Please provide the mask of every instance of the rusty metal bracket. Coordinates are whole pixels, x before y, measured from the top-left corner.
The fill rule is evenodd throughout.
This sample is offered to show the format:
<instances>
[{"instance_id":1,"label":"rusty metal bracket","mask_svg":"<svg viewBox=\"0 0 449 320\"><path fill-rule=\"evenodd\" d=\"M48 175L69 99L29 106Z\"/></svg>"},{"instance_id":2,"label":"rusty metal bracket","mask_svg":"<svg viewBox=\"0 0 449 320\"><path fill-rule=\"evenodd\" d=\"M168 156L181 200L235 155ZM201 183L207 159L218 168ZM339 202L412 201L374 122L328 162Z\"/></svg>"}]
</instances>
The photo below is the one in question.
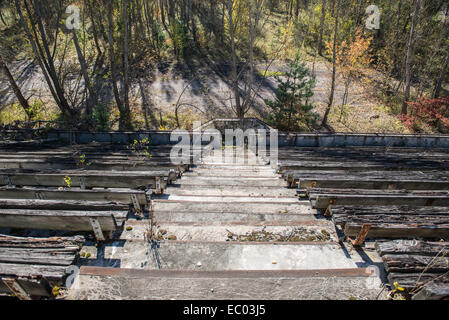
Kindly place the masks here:
<instances>
[{"instance_id":1,"label":"rusty metal bracket","mask_svg":"<svg viewBox=\"0 0 449 320\"><path fill-rule=\"evenodd\" d=\"M45 200L45 198L42 193L43 192L37 191L36 190L35 195L36 199L43 200Z\"/></svg>"},{"instance_id":2,"label":"rusty metal bracket","mask_svg":"<svg viewBox=\"0 0 449 320\"><path fill-rule=\"evenodd\" d=\"M355 240L350 239L351 243L354 245L352 246L361 246L364 242L371 228L371 224L363 224L361 229L358 235Z\"/></svg>"},{"instance_id":3,"label":"rusty metal bracket","mask_svg":"<svg viewBox=\"0 0 449 320\"><path fill-rule=\"evenodd\" d=\"M330 206L336 203L336 200L334 199L330 199L328 205L324 214L324 216L328 217L332 216L332 215L330 211Z\"/></svg>"},{"instance_id":4,"label":"rusty metal bracket","mask_svg":"<svg viewBox=\"0 0 449 320\"><path fill-rule=\"evenodd\" d=\"M30 296L22 286L18 283L17 279L13 278L1 278L1 279L10 290L18 299L23 300L31 300Z\"/></svg>"},{"instance_id":5,"label":"rusty metal bracket","mask_svg":"<svg viewBox=\"0 0 449 320\"><path fill-rule=\"evenodd\" d=\"M139 202L136 195L135 194L131 194L131 198L134 208L136 212L141 212L142 210Z\"/></svg>"},{"instance_id":6,"label":"rusty metal bracket","mask_svg":"<svg viewBox=\"0 0 449 320\"><path fill-rule=\"evenodd\" d=\"M85 190L83 189L87 189L86 188L85 178L84 177L80 177L80 189Z\"/></svg>"},{"instance_id":7,"label":"rusty metal bracket","mask_svg":"<svg viewBox=\"0 0 449 320\"><path fill-rule=\"evenodd\" d=\"M97 218L91 218L93 217L89 218L89 219L94 232L95 236L98 241L104 241L105 239L105 238L102 231L100 223L99 223Z\"/></svg>"},{"instance_id":8,"label":"rusty metal bracket","mask_svg":"<svg viewBox=\"0 0 449 320\"><path fill-rule=\"evenodd\" d=\"M5 182L6 182L8 188L14 187L13 186L11 179L9 175L4 175L3 177Z\"/></svg>"},{"instance_id":9,"label":"rusty metal bracket","mask_svg":"<svg viewBox=\"0 0 449 320\"><path fill-rule=\"evenodd\" d=\"M161 182L161 177L155 177L155 192L156 194L160 194L162 193Z\"/></svg>"}]
</instances>

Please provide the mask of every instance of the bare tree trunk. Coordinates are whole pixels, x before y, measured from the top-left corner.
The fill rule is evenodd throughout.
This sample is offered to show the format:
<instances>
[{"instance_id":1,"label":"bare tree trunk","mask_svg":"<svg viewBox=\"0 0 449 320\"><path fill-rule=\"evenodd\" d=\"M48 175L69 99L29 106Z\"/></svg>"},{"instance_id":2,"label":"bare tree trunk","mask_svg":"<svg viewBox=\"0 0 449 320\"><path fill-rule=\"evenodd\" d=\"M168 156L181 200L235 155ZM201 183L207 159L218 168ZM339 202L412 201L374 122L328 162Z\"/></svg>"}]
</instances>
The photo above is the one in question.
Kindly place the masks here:
<instances>
[{"instance_id":1,"label":"bare tree trunk","mask_svg":"<svg viewBox=\"0 0 449 320\"><path fill-rule=\"evenodd\" d=\"M323 34L324 30L325 14L326 0L322 0L321 5L321 11L320 26L320 30L318 42L318 53L321 57L322 56L323 42Z\"/></svg>"},{"instance_id":2,"label":"bare tree trunk","mask_svg":"<svg viewBox=\"0 0 449 320\"><path fill-rule=\"evenodd\" d=\"M432 96L436 99L439 98L441 90L442 85L448 68L449 62L449 52L448 50L445 61L444 63L439 77L434 90L434 95Z\"/></svg>"},{"instance_id":3,"label":"bare tree trunk","mask_svg":"<svg viewBox=\"0 0 449 320\"><path fill-rule=\"evenodd\" d=\"M87 98L86 105L86 115L89 116L93 113L92 112L93 108L96 101L96 95L92 87L92 83L91 82L88 74L87 67L84 56L79 45L78 39L77 37L75 28L73 28L72 31L73 38L79 61L85 84L89 92L90 97Z\"/></svg>"},{"instance_id":4,"label":"bare tree trunk","mask_svg":"<svg viewBox=\"0 0 449 320\"><path fill-rule=\"evenodd\" d=\"M74 114L73 110L69 106L63 94L61 95L62 92L55 71L51 72L50 67L50 63L46 61L45 55L39 43L39 38L35 29L32 24L34 34L34 38L28 25L28 23L25 19L20 5L18 0L15 0L15 5L20 18L21 23L25 30L28 39L32 47L35 56L41 69L50 91L56 103L64 116L68 118L73 118ZM31 14L27 7L27 12L29 15ZM48 58L52 60L52 56L50 54ZM41 38L45 37L44 33ZM27 6L26 2L23 3ZM38 20L41 18L39 16ZM48 45L47 48L48 51Z\"/></svg>"},{"instance_id":5,"label":"bare tree trunk","mask_svg":"<svg viewBox=\"0 0 449 320\"><path fill-rule=\"evenodd\" d=\"M22 94L20 89L17 84L14 78L8 68L2 57L0 55L0 68L2 69L6 76L10 85L20 104L23 108L28 117L28 120L31 120L29 112L31 110L27 100L26 100Z\"/></svg>"},{"instance_id":6,"label":"bare tree trunk","mask_svg":"<svg viewBox=\"0 0 449 320\"><path fill-rule=\"evenodd\" d=\"M197 29L194 16L193 15L193 0L189 0L188 4L189 8L189 19L191 24L191 28L194 42L196 43L197 41Z\"/></svg>"},{"instance_id":7,"label":"bare tree trunk","mask_svg":"<svg viewBox=\"0 0 449 320\"><path fill-rule=\"evenodd\" d=\"M89 9L89 14L92 25L94 41L98 55L101 55L102 53L99 42L98 37L98 32L96 26L96 22L94 18L93 10L91 1L87 1L88 11Z\"/></svg>"},{"instance_id":8,"label":"bare tree trunk","mask_svg":"<svg viewBox=\"0 0 449 320\"><path fill-rule=\"evenodd\" d=\"M326 126L327 124L328 116L330 111L333 104L335 87L336 73L336 49L338 32L339 14L339 8L340 0L334 0L334 14L335 14L334 33L333 46L332 73L331 90L328 103L322 122L321 126Z\"/></svg>"},{"instance_id":9,"label":"bare tree trunk","mask_svg":"<svg viewBox=\"0 0 449 320\"><path fill-rule=\"evenodd\" d=\"M128 73L129 69L128 54L128 0L122 0L123 12L123 19L124 27L123 25L124 33L124 41L123 64L124 68L123 72L124 78L124 99L123 114L120 115L120 130L131 129L130 115L129 96L129 78Z\"/></svg>"},{"instance_id":10,"label":"bare tree trunk","mask_svg":"<svg viewBox=\"0 0 449 320\"><path fill-rule=\"evenodd\" d=\"M164 27L165 31L170 34L168 27L166 23L165 14L165 10L164 1L162 0L160 0L160 11L161 21Z\"/></svg>"},{"instance_id":11,"label":"bare tree trunk","mask_svg":"<svg viewBox=\"0 0 449 320\"><path fill-rule=\"evenodd\" d=\"M47 58L46 60L49 67L48 69L50 77L51 77L54 84L54 87L59 97L59 99L65 110L71 110L71 109L64 95L64 91L60 83L56 73L56 69L54 65L53 55L50 52L44 27L42 21L42 17L40 8L40 4L38 0L34 0L34 6L38 19L37 18L38 28L41 36L43 48Z\"/></svg>"},{"instance_id":12,"label":"bare tree trunk","mask_svg":"<svg viewBox=\"0 0 449 320\"><path fill-rule=\"evenodd\" d=\"M113 91L117 106L121 114L123 109L122 100L121 102L120 93L117 86L117 73L115 65L114 49L113 34L113 11L112 0L108 0L108 25L109 23L108 31L109 53L110 66L111 70L112 83Z\"/></svg>"},{"instance_id":13,"label":"bare tree trunk","mask_svg":"<svg viewBox=\"0 0 449 320\"><path fill-rule=\"evenodd\" d=\"M408 108L407 103L410 97L411 76L411 72L412 56L414 52L414 44L415 30L417 25L419 12L420 10L422 0L415 0L415 6L410 33L409 37L407 53L406 60L405 68L406 72L406 79L405 86L404 99L401 112L403 114L407 114Z\"/></svg>"},{"instance_id":14,"label":"bare tree trunk","mask_svg":"<svg viewBox=\"0 0 449 320\"><path fill-rule=\"evenodd\" d=\"M5 26L8 26L7 22L5 20L1 11L0 9L0 19Z\"/></svg>"},{"instance_id":15,"label":"bare tree trunk","mask_svg":"<svg viewBox=\"0 0 449 320\"><path fill-rule=\"evenodd\" d=\"M235 109L238 118L242 117L240 113L241 107L240 95L239 84L237 73L237 59L235 47L234 22L233 24L233 0L228 0L228 7L229 23L231 43L232 66L232 78L235 103L236 103Z\"/></svg>"}]
</instances>

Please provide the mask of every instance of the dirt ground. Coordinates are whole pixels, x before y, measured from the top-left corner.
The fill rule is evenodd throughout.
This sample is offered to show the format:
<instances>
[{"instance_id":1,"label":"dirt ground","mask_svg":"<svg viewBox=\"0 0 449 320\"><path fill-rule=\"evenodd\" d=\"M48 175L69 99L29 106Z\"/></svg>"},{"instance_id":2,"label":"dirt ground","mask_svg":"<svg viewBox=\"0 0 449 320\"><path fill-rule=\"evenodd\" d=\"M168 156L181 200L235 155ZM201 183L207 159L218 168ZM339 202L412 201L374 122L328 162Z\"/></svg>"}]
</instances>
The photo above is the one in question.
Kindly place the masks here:
<instances>
[{"instance_id":1,"label":"dirt ground","mask_svg":"<svg viewBox=\"0 0 449 320\"><path fill-rule=\"evenodd\" d=\"M231 107L231 94L229 78L230 67L228 63L217 64L206 60L194 61L183 63L168 62L159 64L154 67L144 66L135 70L130 92L133 115L137 114L142 127L154 129L159 128L161 118L168 114L174 115L176 105L180 105L179 110L180 117L205 121L216 118L235 116ZM329 123L332 130L339 132L352 132L407 133L407 131L395 115L375 97L372 83L365 84L361 81L355 82L350 86L348 104L342 108L341 103L344 90L341 81L337 79L337 84L334 105L329 116ZM38 66L29 61L21 61L9 66L27 98L45 101L46 115L51 113L55 108L43 77ZM315 63L309 61L308 66L316 75L315 93L312 99L315 105L315 112L322 117L329 98L331 78L331 64L322 60ZM272 98L277 86L274 76L270 76L263 80L257 98L248 115L264 119L269 111L263 100ZM15 102L15 96L9 88L6 80L0 78L0 108ZM112 91L109 84L105 80L100 90L101 102L108 106L114 105ZM286 62L277 61L269 67L270 72L286 71ZM69 83L72 90L83 83L74 79ZM257 70L263 73L266 67L265 62L258 62ZM146 108L147 113L146 122L143 116Z\"/></svg>"}]
</instances>

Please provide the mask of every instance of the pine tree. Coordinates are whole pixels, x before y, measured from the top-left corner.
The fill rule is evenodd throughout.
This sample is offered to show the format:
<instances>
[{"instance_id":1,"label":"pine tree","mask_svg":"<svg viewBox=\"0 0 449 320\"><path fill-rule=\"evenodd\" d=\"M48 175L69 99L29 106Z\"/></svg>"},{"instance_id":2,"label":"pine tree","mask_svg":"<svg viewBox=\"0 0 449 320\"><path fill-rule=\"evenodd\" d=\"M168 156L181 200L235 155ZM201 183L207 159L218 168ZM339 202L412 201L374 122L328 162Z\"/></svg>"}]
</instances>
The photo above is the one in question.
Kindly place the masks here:
<instances>
[{"instance_id":1,"label":"pine tree","mask_svg":"<svg viewBox=\"0 0 449 320\"><path fill-rule=\"evenodd\" d=\"M317 121L317 115L312 111L313 105L308 101L313 95L313 89L315 85L315 77L310 75L310 72L303 61L302 63L298 53L295 60L289 64L289 71L282 77L277 76L278 87L275 94L275 100L265 100L265 103L270 107L272 111L266 121L278 129L284 131L300 131L306 129L310 129L311 125Z\"/></svg>"}]
</instances>

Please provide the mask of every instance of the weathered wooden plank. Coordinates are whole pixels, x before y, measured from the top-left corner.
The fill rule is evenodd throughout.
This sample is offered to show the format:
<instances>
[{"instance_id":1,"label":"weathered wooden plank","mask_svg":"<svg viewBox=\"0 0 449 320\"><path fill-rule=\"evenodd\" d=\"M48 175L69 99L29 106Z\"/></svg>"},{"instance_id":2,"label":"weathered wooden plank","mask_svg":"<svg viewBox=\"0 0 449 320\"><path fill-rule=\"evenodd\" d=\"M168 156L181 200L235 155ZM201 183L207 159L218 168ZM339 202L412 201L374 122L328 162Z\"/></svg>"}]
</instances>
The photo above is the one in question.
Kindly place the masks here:
<instances>
[{"instance_id":1,"label":"weathered wooden plank","mask_svg":"<svg viewBox=\"0 0 449 320\"><path fill-rule=\"evenodd\" d=\"M70 170L66 171L48 172L16 172L0 170L0 175L2 175L2 179L0 179L0 185L38 186L57 186L55 187L67 186L65 179L70 178L70 186L91 188L95 187L135 188L145 188L149 187L156 188L156 179L161 178L168 182L176 180L176 173L168 171L138 171L126 172L120 171L96 171L86 170L74 171Z\"/></svg>"},{"instance_id":2,"label":"weathered wooden plank","mask_svg":"<svg viewBox=\"0 0 449 320\"><path fill-rule=\"evenodd\" d=\"M330 204L343 205L376 205L380 204L385 205L401 205L424 206L449 206L449 197L445 196L427 196L399 195L389 194L379 195L358 195L336 194L312 194L308 197L315 200L314 208L321 209L326 209Z\"/></svg>"},{"instance_id":3,"label":"weathered wooden plank","mask_svg":"<svg viewBox=\"0 0 449 320\"><path fill-rule=\"evenodd\" d=\"M372 223L372 226L367 236L369 238L396 238L419 237L435 239L449 237L449 223L438 225L432 224L428 225L422 224L407 224L403 223L399 224L387 223L382 223L376 224ZM346 222L344 230L345 235L349 237L353 237L357 236L366 221L360 222Z\"/></svg>"},{"instance_id":4,"label":"weathered wooden plank","mask_svg":"<svg viewBox=\"0 0 449 320\"><path fill-rule=\"evenodd\" d=\"M350 223L371 223L380 225L381 224L403 224L417 226L423 225L421 226L425 227L431 225L439 226L440 225L449 225L448 215L431 215L433 214L423 215L395 214L391 215L381 214L367 214L365 215L342 215L344 216L339 215L335 216L340 220L344 219Z\"/></svg>"},{"instance_id":5,"label":"weathered wooden plank","mask_svg":"<svg viewBox=\"0 0 449 320\"><path fill-rule=\"evenodd\" d=\"M431 180L440 179L447 180L449 177L449 171L433 170L426 171L414 170L409 170L405 172L399 171L372 170L368 170L359 172L352 172L344 169L342 170L293 170L287 171L283 174L290 176L297 181L303 178L307 178L309 179L314 177L319 178L327 177L330 178L338 178L345 177L361 179L363 178L378 179L382 179L391 178L405 180L403 179L412 180L420 179L425 180Z\"/></svg>"},{"instance_id":6,"label":"weathered wooden plank","mask_svg":"<svg viewBox=\"0 0 449 320\"><path fill-rule=\"evenodd\" d=\"M160 171L172 169L181 173L188 169L189 165L177 165L173 164L169 161L144 161L128 160L92 161L86 160L87 165L83 166L85 170L102 170L107 171L111 170L120 171ZM83 167L76 161L68 160L65 158L60 160L54 159L46 160L48 159L0 159L0 169L14 169L37 170L46 170L50 169L57 170L71 170Z\"/></svg>"},{"instance_id":7,"label":"weathered wooden plank","mask_svg":"<svg viewBox=\"0 0 449 320\"><path fill-rule=\"evenodd\" d=\"M96 218L99 222L103 231L113 231L120 227L129 212L125 211L77 211L55 210L11 209L0 209L0 226L7 228L32 229L59 230L82 231L92 231L92 227L89 218Z\"/></svg>"},{"instance_id":8,"label":"weathered wooden plank","mask_svg":"<svg viewBox=\"0 0 449 320\"><path fill-rule=\"evenodd\" d=\"M391 148L379 147L353 147L347 146L349 147L279 147L278 152L279 156L286 155L286 156L293 155L319 155L331 157L340 156L370 156L374 158L386 155L398 155L411 156L430 156L435 155L443 157L447 157L448 151L447 149L437 148L405 148L395 147ZM267 155L271 151L267 148Z\"/></svg>"},{"instance_id":9,"label":"weathered wooden plank","mask_svg":"<svg viewBox=\"0 0 449 320\"><path fill-rule=\"evenodd\" d=\"M319 208L327 208L331 199L334 204L345 205L374 205L385 204L394 205L395 199L399 199L398 201L401 205L404 201L408 201L412 203L403 203L410 205L438 205L434 203L437 202L441 207L441 203L447 203L449 206L449 192L442 190L431 191L407 190L403 190L349 189L336 189L314 188L307 188L306 191L307 196L312 200L317 200ZM303 190L298 190L297 193L303 193ZM365 198L367 202L363 202Z\"/></svg>"},{"instance_id":10,"label":"weathered wooden plank","mask_svg":"<svg viewBox=\"0 0 449 320\"><path fill-rule=\"evenodd\" d=\"M347 215L342 215L338 214L333 216L333 220L336 225L339 225L344 227L346 223L365 223L370 224L370 223L379 225L384 224L392 225L393 224L403 224L417 226L421 226L425 227L431 225L449 225L449 219L448 215L418 215L414 216L405 214L385 215L363 215L359 216Z\"/></svg>"},{"instance_id":11,"label":"weathered wooden plank","mask_svg":"<svg viewBox=\"0 0 449 320\"><path fill-rule=\"evenodd\" d=\"M416 254L430 256L434 256L438 254L442 254L445 252L449 253L449 242L430 242L426 241L406 240L400 240L398 241L387 241L383 242L377 241L375 245L376 249L380 256L387 254Z\"/></svg>"},{"instance_id":12,"label":"weathered wooden plank","mask_svg":"<svg viewBox=\"0 0 449 320\"><path fill-rule=\"evenodd\" d=\"M34 279L20 278L14 278L17 282L26 292L31 298L52 297L51 286L47 280L43 278ZM10 289L6 285L0 278L0 294L5 294L9 295L12 294Z\"/></svg>"},{"instance_id":13,"label":"weathered wooden plank","mask_svg":"<svg viewBox=\"0 0 449 320\"><path fill-rule=\"evenodd\" d=\"M316 194L331 195L335 194L348 195L379 195L410 196L416 197L431 196L440 196L449 197L449 191L441 190L430 191L418 190L390 190L368 189L344 189L322 188L308 188L306 193L310 196Z\"/></svg>"},{"instance_id":14,"label":"weathered wooden plank","mask_svg":"<svg viewBox=\"0 0 449 320\"><path fill-rule=\"evenodd\" d=\"M396 224L400 223L411 224L420 224L424 225L433 224L447 224L449 221L449 207L423 207L401 206L345 206L331 205L329 208L329 213L332 214L333 218L335 224L344 226L346 222L371 223L381 223Z\"/></svg>"},{"instance_id":15,"label":"weathered wooden plank","mask_svg":"<svg viewBox=\"0 0 449 320\"><path fill-rule=\"evenodd\" d=\"M57 249L70 248L76 247L81 248L84 242L84 236L64 237L38 238L28 237L20 237L5 235L0 235L0 247L31 248L48 249L53 250Z\"/></svg>"},{"instance_id":16,"label":"weathered wooden plank","mask_svg":"<svg viewBox=\"0 0 449 320\"><path fill-rule=\"evenodd\" d=\"M18 285L24 294L32 297L51 296L51 287L54 285L61 285L63 280L66 276L66 270L75 260L84 241L84 238L79 236L68 238L61 237L47 238L26 238L0 235L0 294L11 294L11 290L7 287L14 283Z\"/></svg>"},{"instance_id":17,"label":"weathered wooden plank","mask_svg":"<svg viewBox=\"0 0 449 320\"><path fill-rule=\"evenodd\" d=\"M389 272L412 273L424 272L429 273L444 273L449 271L449 257L440 255L435 257L429 256L416 255L408 254L386 254L382 256L382 258L386 271Z\"/></svg>"},{"instance_id":18,"label":"weathered wooden plank","mask_svg":"<svg viewBox=\"0 0 449 320\"><path fill-rule=\"evenodd\" d=\"M23 209L46 210L72 210L101 211L127 211L130 209L130 205L125 203L92 201L70 200L61 201L55 200L49 200L11 199L0 199L0 210L5 209Z\"/></svg>"},{"instance_id":19,"label":"weathered wooden plank","mask_svg":"<svg viewBox=\"0 0 449 320\"><path fill-rule=\"evenodd\" d=\"M5 199L35 199L58 200L74 200L97 201L109 201L132 204L132 196L135 196L138 202L142 205L147 205L146 192L144 191L129 189L99 189L85 190L74 187L68 188L38 188L28 187L18 188L0 187L0 198Z\"/></svg>"},{"instance_id":20,"label":"weathered wooden plank","mask_svg":"<svg viewBox=\"0 0 449 320\"><path fill-rule=\"evenodd\" d=\"M449 180L444 178L432 180L428 179L410 178L402 177L389 177L375 179L373 178L352 176L330 177L325 177L311 176L309 177L304 177L298 178L298 187L303 188L316 187L331 188L335 187L342 188L380 189L399 189L422 190L449 190Z\"/></svg>"},{"instance_id":21,"label":"weathered wooden plank","mask_svg":"<svg viewBox=\"0 0 449 320\"><path fill-rule=\"evenodd\" d=\"M73 263L76 257L77 251L80 249L62 250L60 249L44 251L34 249L12 248L0 248L0 263L20 263L42 265L63 265L68 266Z\"/></svg>"},{"instance_id":22,"label":"weathered wooden plank","mask_svg":"<svg viewBox=\"0 0 449 320\"><path fill-rule=\"evenodd\" d=\"M7 263L0 263L0 276L11 276L26 277L30 278L36 275L40 275L52 281L61 281L65 275L66 266L46 265L19 264Z\"/></svg>"},{"instance_id":23,"label":"weathered wooden plank","mask_svg":"<svg viewBox=\"0 0 449 320\"><path fill-rule=\"evenodd\" d=\"M327 188L341 188L384 189L396 189L435 190L447 190L449 186L449 174L446 172L432 170L428 171L408 171L404 172L392 171L369 171L351 172L347 170L319 171L320 170L310 171L286 171L284 175L290 183L297 182L300 188L308 188L312 187Z\"/></svg>"},{"instance_id":24,"label":"weathered wooden plank","mask_svg":"<svg viewBox=\"0 0 449 320\"><path fill-rule=\"evenodd\" d=\"M348 205L344 206L340 205L331 205L329 208L330 212L334 214L345 215L351 216L355 215L359 216L364 215L396 215L394 214L403 215L449 215L449 207L442 207L432 206L434 207L418 206L419 207L406 205L400 206L385 206L381 205L375 206L356 206Z\"/></svg>"},{"instance_id":25,"label":"weathered wooden plank","mask_svg":"<svg viewBox=\"0 0 449 320\"><path fill-rule=\"evenodd\" d=\"M0 235L0 294L10 294L11 292L6 284L16 283L25 294L32 297L51 296L51 287L54 285L61 285L63 280L67 276L66 270L75 260L84 242L84 238L80 236L73 237L35 238L26 238Z\"/></svg>"},{"instance_id":26,"label":"weathered wooden plank","mask_svg":"<svg viewBox=\"0 0 449 320\"><path fill-rule=\"evenodd\" d=\"M326 161L291 161L280 162L279 167L279 171L283 173L285 172L299 170L342 170L353 171L376 170L395 170L399 171L408 170L433 170L437 169L444 170L449 170L449 162L445 161L435 162L437 161L417 161L419 160L411 161L412 160L406 161L399 160L396 162L391 161L387 162L379 162L375 163L367 161L366 162L356 161L340 161L336 162Z\"/></svg>"}]
</instances>

